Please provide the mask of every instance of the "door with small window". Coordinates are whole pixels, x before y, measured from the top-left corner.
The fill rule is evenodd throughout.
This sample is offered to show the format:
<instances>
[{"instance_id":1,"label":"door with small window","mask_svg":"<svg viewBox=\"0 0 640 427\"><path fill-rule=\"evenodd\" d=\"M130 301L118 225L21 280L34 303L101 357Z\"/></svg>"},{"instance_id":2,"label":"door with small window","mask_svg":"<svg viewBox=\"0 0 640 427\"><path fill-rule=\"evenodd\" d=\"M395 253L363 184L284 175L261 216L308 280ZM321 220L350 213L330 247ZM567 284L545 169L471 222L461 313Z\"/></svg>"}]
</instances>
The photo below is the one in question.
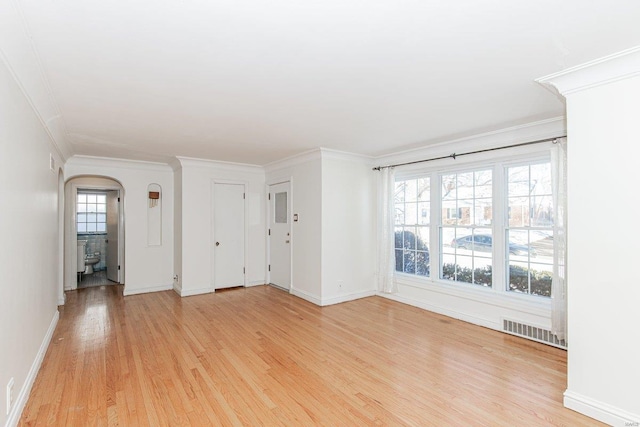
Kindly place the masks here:
<instances>
[{"instance_id":1,"label":"door with small window","mask_svg":"<svg viewBox=\"0 0 640 427\"><path fill-rule=\"evenodd\" d=\"M289 290L291 286L291 212L290 181L269 186L269 248L269 283L284 289Z\"/></svg>"}]
</instances>

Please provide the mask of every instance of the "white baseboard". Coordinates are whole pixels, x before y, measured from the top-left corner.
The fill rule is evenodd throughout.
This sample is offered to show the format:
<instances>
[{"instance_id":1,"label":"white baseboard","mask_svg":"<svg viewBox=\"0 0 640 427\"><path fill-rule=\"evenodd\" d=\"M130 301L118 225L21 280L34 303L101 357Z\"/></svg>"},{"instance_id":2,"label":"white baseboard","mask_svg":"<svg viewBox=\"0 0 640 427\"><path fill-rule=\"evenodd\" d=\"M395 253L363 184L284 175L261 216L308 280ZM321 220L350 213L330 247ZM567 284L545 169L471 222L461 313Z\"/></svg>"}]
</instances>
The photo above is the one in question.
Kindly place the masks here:
<instances>
[{"instance_id":1,"label":"white baseboard","mask_svg":"<svg viewBox=\"0 0 640 427\"><path fill-rule=\"evenodd\" d=\"M421 300L418 300L395 294L391 294L379 292L376 295L386 298L426 310L470 323L496 330L502 331L501 324L492 320L483 318L452 310L448 308L427 303Z\"/></svg>"},{"instance_id":2,"label":"white baseboard","mask_svg":"<svg viewBox=\"0 0 640 427\"><path fill-rule=\"evenodd\" d=\"M266 284L264 280L258 280L256 281L249 281L246 285L246 287L261 286Z\"/></svg>"},{"instance_id":3,"label":"white baseboard","mask_svg":"<svg viewBox=\"0 0 640 427\"><path fill-rule=\"evenodd\" d=\"M564 394L564 405L565 407L612 426L637 426L640 422L640 415L630 413L614 406L601 402L595 400L577 393L567 390Z\"/></svg>"},{"instance_id":4,"label":"white baseboard","mask_svg":"<svg viewBox=\"0 0 640 427\"><path fill-rule=\"evenodd\" d=\"M322 302L321 298L320 298L316 296L300 290L292 288L289 292L293 295L299 297L316 305L321 306Z\"/></svg>"},{"instance_id":5,"label":"white baseboard","mask_svg":"<svg viewBox=\"0 0 640 427\"><path fill-rule=\"evenodd\" d=\"M180 293L178 294L182 297L186 297L205 294L212 293L216 290L210 287L210 286L202 288L185 290L186 289L181 289Z\"/></svg>"},{"instance_id":6,"label":"white baseboard","mask_svg":"<svg viewBox=\"0 0 640 427\"><path fill-rule=\"evenodd\" d=\"M125 285L125 288L123 292L123 296L127 296L141 294L154 292L165 291L174 289L173 284L167 285L142 288L135 289L131 289Z\"/></svg>"},{"instance_id":7,"label":"white baseboard","mask_svg":"<svg viewBox=\"0 0 640 427\"><path fill-rule=\"evenodd\" d=\"M59 312L56 310L46 333L22 387L8 416L5 426L8 427L13 427L17 426L25 406L28 400L30 392L34 383L51 340L59 319Z\"/></svg>"},{"instance_id":8,"label":"white baseboard","mask_svg":"<svg viewBox=\"0 0 640 427\"><path fill-rule=\"evenodd\" d=\"M376 295L378 291L372 290L363 291L336 296L328 298L323 298L321 304L322 306L326 306L340 303L359 299Z\"/></svg>"}]
</instances>

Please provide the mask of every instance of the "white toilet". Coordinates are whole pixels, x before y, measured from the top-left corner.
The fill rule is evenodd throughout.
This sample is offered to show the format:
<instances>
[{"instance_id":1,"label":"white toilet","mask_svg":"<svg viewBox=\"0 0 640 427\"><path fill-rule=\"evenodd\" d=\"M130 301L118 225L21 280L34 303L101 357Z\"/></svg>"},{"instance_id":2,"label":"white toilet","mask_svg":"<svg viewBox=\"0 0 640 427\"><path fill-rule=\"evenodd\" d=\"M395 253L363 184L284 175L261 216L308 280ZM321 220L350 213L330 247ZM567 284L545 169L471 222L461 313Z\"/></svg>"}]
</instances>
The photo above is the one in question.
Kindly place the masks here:
<instances>
[{"instance_id":1,"label":"white toilet","mask_svg":"<svg viewBox=\"0 0 640 427\"><path fill-rule=\"evenodd\" d=\"M100 252L96 252L93 254L87 254L85 257L84 263L85 265L85 269L84 274L91 274L94 272L93 267L100 262L100 256L101 256Z\"/></svg>"}]
</instances>

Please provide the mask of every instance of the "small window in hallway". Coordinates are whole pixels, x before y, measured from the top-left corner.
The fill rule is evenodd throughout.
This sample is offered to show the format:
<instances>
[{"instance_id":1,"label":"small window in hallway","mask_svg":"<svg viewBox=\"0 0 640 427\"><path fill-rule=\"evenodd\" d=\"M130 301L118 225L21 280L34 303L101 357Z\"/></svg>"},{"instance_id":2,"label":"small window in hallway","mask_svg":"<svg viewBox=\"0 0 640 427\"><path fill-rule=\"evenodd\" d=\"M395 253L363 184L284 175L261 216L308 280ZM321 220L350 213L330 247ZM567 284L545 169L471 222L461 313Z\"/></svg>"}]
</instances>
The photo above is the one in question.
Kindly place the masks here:
<instances>
[{"instance_id":1,"label":"small window in hallway","mask_svg":"<svg viewBox=\"0 0 640 427\"><path fill-rule=\"evenodd\" d=\"M106 233L106 195L103 193L77 193L77 233Z\"/></svg>"}]
</instances>

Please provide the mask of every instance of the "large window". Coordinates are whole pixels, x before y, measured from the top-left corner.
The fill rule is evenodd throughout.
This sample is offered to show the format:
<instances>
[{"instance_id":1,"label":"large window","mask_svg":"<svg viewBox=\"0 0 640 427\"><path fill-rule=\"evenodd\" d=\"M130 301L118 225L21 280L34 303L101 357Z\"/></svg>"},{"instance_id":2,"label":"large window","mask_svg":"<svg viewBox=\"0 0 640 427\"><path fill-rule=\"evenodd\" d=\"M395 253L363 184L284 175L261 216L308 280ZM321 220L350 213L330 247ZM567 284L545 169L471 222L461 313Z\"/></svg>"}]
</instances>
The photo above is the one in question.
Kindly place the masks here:
<instances>
[{"instance_id":1,"label":"large window","mask_svg":"<svg viewBox=\"0 0 640 427\"><path fill-rule=\"evenodd\" d=\"M106 194L94 193L77 193L77 233L106 233Z\"/></svg>"},{"instance_id":2,"label":"large window","mask_svg":"<svg viewBox=\"0 0 640 427\"><path fill-rule=\"evenodd\" d=\"M442 217L440 229L441 267L441 279L469 283L488 287L492 287L492 266L493 258L492 251L493 245L492 218L493 212L492 191L493 185L491 168L461 173L445 174L440 177L441 185L441 199Z\"/></svg>"},{"instance_id":3,"label":"large window","mask_svg":"<svg viewBox=\"0 0 640 427\"><path fill-rule=\"evenodd\" d=\"M395 193L395 255L396 271L445 283L489 289L504 294L521 294L550 297L554 262L553 187L550 161L543 156L527 161L500 161L464 170L427 172L407 178L400 175L396 182Z\"/></svg>"},{"instance_id":4,"label":"large window","mask_svg":"<svg viewBox=\"0 0 640 427\"><path fill-rule=\"evenodd\" d=\"M430 230L430 180L427 176L416 179L397 181L395 189L395 253L396 271L423 276L430 276L430 270L429 236Z\"/></svg>"},{"instance_id":5,"label":"large window","mask_svg":"<svg viewBox=\"0 0 640 427\"><path fill-rule=\"evenodd\" d=\"M506 172L508 183L507 193L508 213L508 225L505 229L509 248L508 254L508 290L510 291L550 297L551 293L551 285L553 274L553 206L552 181L550 163L546 162L537 164L509 167Z\"/></svg>"}]
</instances>

